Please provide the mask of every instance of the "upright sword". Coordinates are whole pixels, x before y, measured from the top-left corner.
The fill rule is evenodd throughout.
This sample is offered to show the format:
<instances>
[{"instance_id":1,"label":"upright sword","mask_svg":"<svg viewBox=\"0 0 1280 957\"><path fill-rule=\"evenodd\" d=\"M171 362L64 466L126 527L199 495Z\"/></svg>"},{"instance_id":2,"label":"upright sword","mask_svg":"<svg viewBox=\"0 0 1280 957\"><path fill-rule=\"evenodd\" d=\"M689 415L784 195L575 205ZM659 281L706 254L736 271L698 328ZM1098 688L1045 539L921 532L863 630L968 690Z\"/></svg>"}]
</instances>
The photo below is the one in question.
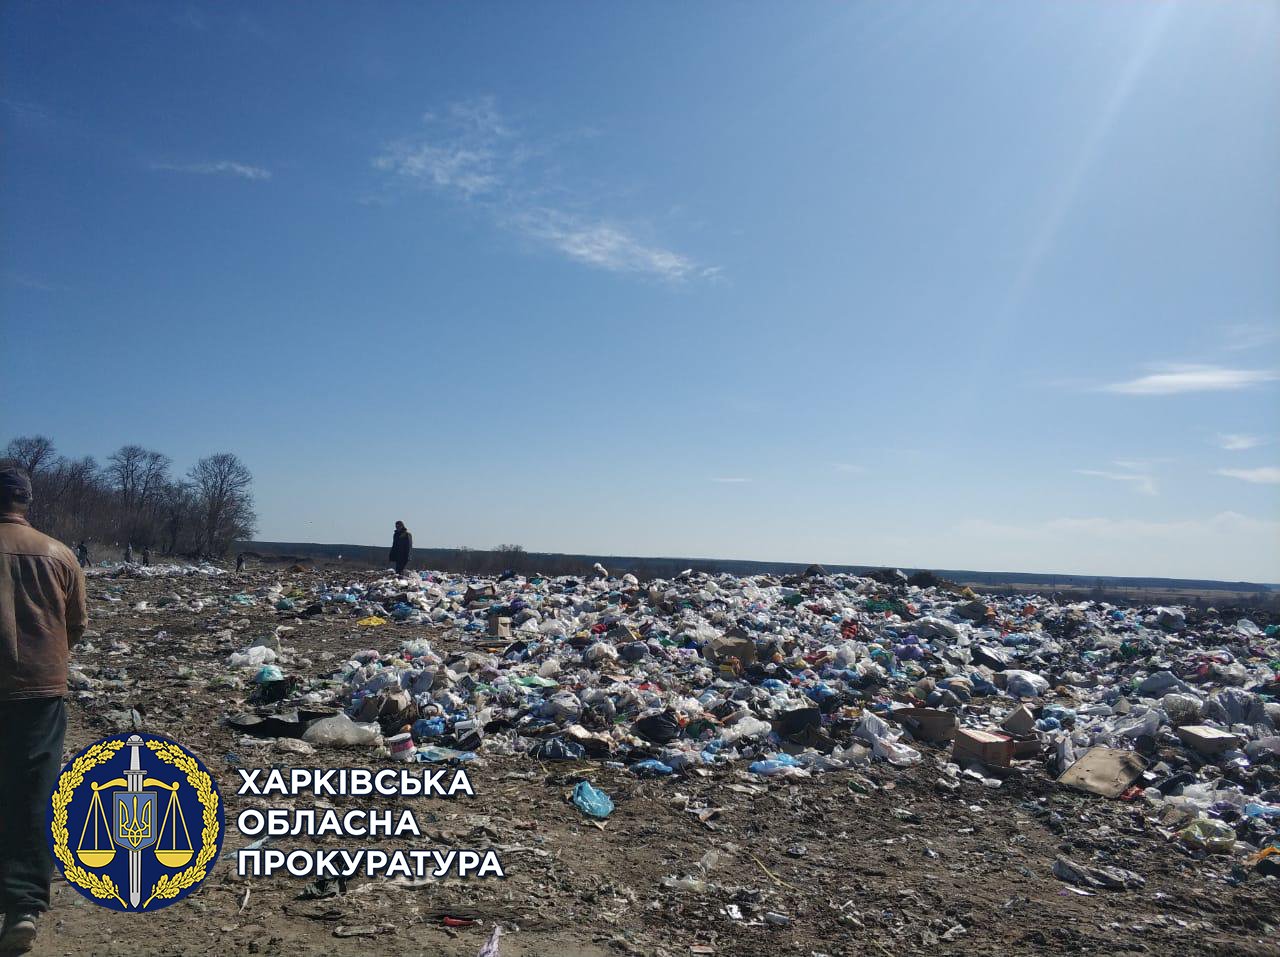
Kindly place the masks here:
<instances>
[{"instance_id":1,"label":"upright sword","mask_svg":"<svg viewBox=\"0 0 1280 957\"><path fill-rule=\"evenodd\" d=\"M140 750L144 743L139 735L134 734L127 739L126 744L131 750L131 766L125 773L128 790L132 792L140 792L143 786L144 772L140 766ZM140 905L142 886L142 853L140 848L129 849L129 895L131 905L136 908Z\"/></svg>"}]
</instances>

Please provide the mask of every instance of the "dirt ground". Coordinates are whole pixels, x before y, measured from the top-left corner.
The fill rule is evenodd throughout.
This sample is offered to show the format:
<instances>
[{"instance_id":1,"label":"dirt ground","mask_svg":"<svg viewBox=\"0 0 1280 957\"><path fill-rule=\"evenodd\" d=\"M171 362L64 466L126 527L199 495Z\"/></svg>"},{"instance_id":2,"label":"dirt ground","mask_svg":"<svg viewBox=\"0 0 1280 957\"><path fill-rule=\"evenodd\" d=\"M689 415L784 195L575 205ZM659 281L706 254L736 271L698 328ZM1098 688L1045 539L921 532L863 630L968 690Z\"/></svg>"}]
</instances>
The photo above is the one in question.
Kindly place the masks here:
<instances>
[{"instance_id":1,"label":"dirt ground","mask_svg":"<svg viewBox=\"0 0 1280 957\"><path fill-rule=\"evenodd\" d=\"M387 880L359 880L345 896L301 901L302 879L240 879L229 852L250 842L232 823L249 798L237 798L235 767L387 765L368 750L297 755L239 737L223 721L242 706L244 693L209 687L231 653L279 623L296 628L283 642L298 652L287 673L322 679L354 649L393 650L405 637L427 637L440 647L441 636L419 626L395 624L358 631L349 617L300 618L265 607L133 608L166 596L225 596L285 577L306 588L317 574L254 571L242 577L141 580L94 578L90 582L93 651L78 651L74 659L99 686L71 696L66 756L123 727L130 707L142 714L145 729L170 736L198 754L218 779L228 811L224 858L196 894L155 914L125 915L92 904L58 876L34 955L58 954L475 955L495 923L503 926L502 957L594 957L600 955L1152 954L1279 954L1280 881L1255 875L1232 885L1232 858L1195 856L1171 841L1157 818L1141 807L1059 789L1036 764L1026 764L996 789L966 778L955 793L937 786L943 752L926 747L926 762L905 773L884 764L792 782L764 782L737 768L650 782L590 761L543 765L529 758L489 757L469 766L476 798L410 800L425 833L412 847L495 848L508 874L506 880L443 880L415 887ZM1050 873L1058 856L1133 870L1147 881L1142 889L1079 895ZM613 796L616 812L596 826L566 799L575 781L586 777ZM664 878L690 875L703 882L686 889L664 886ZM470 928L445 927L443 915L476 919Z\"/></svg>"}]
</instances>

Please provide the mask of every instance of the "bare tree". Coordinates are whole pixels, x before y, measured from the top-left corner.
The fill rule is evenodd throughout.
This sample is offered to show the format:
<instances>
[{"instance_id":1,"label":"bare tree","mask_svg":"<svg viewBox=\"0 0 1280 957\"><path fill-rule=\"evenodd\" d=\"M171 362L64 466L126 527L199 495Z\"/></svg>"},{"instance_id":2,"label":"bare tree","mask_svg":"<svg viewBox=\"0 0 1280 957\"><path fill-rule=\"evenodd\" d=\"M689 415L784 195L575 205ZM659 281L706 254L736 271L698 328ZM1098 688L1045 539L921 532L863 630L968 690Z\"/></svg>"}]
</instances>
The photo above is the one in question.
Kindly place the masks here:
<instances>
[{"instance_id":1,"label":"bare tree","mask_svg":"<svg viewBox=\"0 0 1280 957\"><path fill-rule=\"evenodd\" d=\"M169 553L223 555L233 539L251 536L256 521L250 491L251 475L236 456L224 453L203 459L190 471L190 481L175 481L170 477L171 460L163 454L137 445L126 445L111 456L102 468L91 456L72 460L57 455L52 441L42 436L18 437L9 442L0 459L26 469L32 478L34 497L28 517L34 526L71 545L80 540L161 548Z\"/></svg>"},{"instance_id":2,"label":"bare tree","mask_svg":"<svg viewBox=\"0 0 1280 957\"><path fill-rule=\"evenodd\" d=\"M246 466L232 453L219 453L200 459L188 474L200 522L199 550L207 554L217 556L225 555L234 540L252 537L256 523L251 494L252 475Z\"/></svg>"},{"instance_id":3,"label":"bare tree","mask_svg":"<svg viewBox=\"0 0 1280 957\"><path fill-rule=\"evenodd\" d=\"M120 540L141 545L152 545L159 535L159 509L161 492L168 483L168 472L171 460L163 454L135 445L129 445L121 448L109 458L105 470L106 477L119 498L121 523L116 533Z\"/></svg>"},{"instance_id":4,"label":"bare tree","mask_svg":"<svg viewBox=\"0 0 1280 957\"><path fill-rule=\"evenodd\" d=\"M109 540L115 524L115 514L109 494L95 460L87 456L76 460L59 458L56 463L38 473L33 483L34 500L29 517L34 525L65 541L83 538Z\"/></svg>"},{"instance_id":5,"label":"bare tree","mask_svg":"<svg viewBox=\"0 0 1280 957\"><path fill-rule=\"evenodd\" d=\"M55 446L49 438L39 435L15 438L8 443L3 457L12 461L27 472L34 479L44 466L53 464L56 458Z\"/></svg>"},{"instance_id":6,"label":"bare tree","mask_svg":"<svg viewBox=\"0 0 1280 957\"><path fill-rule=\"evenodd\" d=\"M166 552L171 555L179 551L179 545L187 543L189 537L198 525L196 518L196 501L191 485L185 482L173 482L167 484L161 492L159 510Z\"/></svg>"}]
</instances>

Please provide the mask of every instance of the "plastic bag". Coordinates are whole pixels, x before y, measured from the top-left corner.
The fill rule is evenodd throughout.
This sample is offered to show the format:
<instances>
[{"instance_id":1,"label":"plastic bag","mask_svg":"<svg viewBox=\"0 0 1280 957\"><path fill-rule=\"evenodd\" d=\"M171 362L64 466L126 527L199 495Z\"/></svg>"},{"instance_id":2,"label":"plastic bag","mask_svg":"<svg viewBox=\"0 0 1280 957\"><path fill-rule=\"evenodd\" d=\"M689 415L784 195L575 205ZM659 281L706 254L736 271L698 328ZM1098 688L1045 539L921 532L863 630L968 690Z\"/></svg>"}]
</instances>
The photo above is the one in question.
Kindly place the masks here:
<instances>
[{"instance_id":1,"label":"plastic bag","mask_svg":"<svg viewBox=\"0 0 1280 957\"><path fill-rule=\"evenodd\" d=\"M748 715L724 729L721 738L726 744L732 744L748 738L755 738L767 736L773 730L770 723Z\"/></svg>"},{"instance_id":2,"label":"plastic bag","mask_svg":"<svg viewBox=\"0 0 1280 957\"><path fill-rule=\"evenodd\" d=\"M272 664L261 667L255 676L254 681L259 684L265 684L271 682L283 680L284 676L280 667L276 665Z\"/></svg>"},{"instance_id":3,"label":"plastic bag","mask_svg":"<svg viewBox=\"0 0 1280 957\"><path fill-rule=\"evenodd\" d=\"M1205 850L1211 853L1229 853L1233 850L1236 838L1235 831L1223 821L1207 818L1200 818L1190 824L1179 833L1179 839L1192 848Z\"/></svg>"},{"instance_id":4,"label":"plastic bag","mask_svg":"<svg viewBox=\"0 0 1280 957\"><path fill-rule=\"evenodd\" d=\"M584 813L592 817L600 819L606 818L615 809L612 800L606 793L592 786L589 782L580 781L575 786L572 796L572 802Z\"/></svg>"},{"instance_id":5,"label":"plastic bag","mask_svg":"<svg viewBox=\"0 0 1280 957\"><path fill-rule=\"evenodd\" d=\"M576 694L566 691L562 691L551 696L543 705L542 710L544 715L559 724L576 721L580 716L582 709L582 704Z\"/></svg>"},{"instance_id":6,"label":"plastic bag","mask_svg":"<svg viewBox=\"0 0 1280 957\"><path fill-rule=\"evenodd\" d=\"M541 760L577 760L585 757L585 749L577 742L558 737L541 740L531 749L530 754L534 757Z\"/></svg>"},{"instance_id":7,"label":"plastic bag","mask_svg":"<svg viewBox=\"0 0 1280 957\"><path fill-rule=\"evenodd\" d=\"M902 743L884 738L874 740L872 747L872 751L874 755L896 766L903 767L912 766L920 763L922 759L920 752Z\"/></svg>"},{"instance_id":8,"label":"plastic bag","mask_svg":"<svg viewBox=\"0 0 1280 957\"><path fill-rule=\"evenodd\" d=\"M769 777L779 776L792 777L809 777L809 773L796 765L773 759L754 762L748 767L751 773Z\"/></svg>"},{"instance_id":9,"label":"plastic bag","mask_svg":"<svg viewBox=\"0 0 1280 957\"><path fill-rule=\"evenodd\" d=\"M233 653L229 658L229 665L234 668L258 668L273 663L277 660L277 654L271 648L263 646L253 646L241 652Z\"/></svg>"},{"instance_id":10,"label":"plastic bag","mask_svg":"<svg viewBox=\"0 0 1280 957\"><path fill-rule=\"evenodd\" d=\"M632 726L632 731L638 736L654 743L663 744L670 742L680 735L681 729L673 713L665 711L641 716Z\"/></svg>"},{"instance_id":11,"label":"plastic bag","mask_svg":"<svg viewBox=\"0 0 1280 957\"><path fill-rule=\"evenodd\" d=\"M1196 723L1200 718L1202 704L1199 699L1191 695L1176 693L1164 694L1161 700L1161 706L1173 726L1178 726Z\"/></svg>"},{"instance_id":12,"label":"plastic bag","mask_svg":"<svg viewBox=\"0 0 1280 957\"><path fill-rule=\"evenodd\" d=\"M1144 697L1154 698L1164 696L1174 692L1180 692L1185 693L1191 690L1186 684L1170 671L1164 670L1153 673L1139 683L1136 689L1137 693Z\"/></svg>"},{"instance_id":13,"label":"plastic bag","mask_svg":"<svg viewBox=\"0 0 1280 957\"><path fill-rule=\"evenodd\" d=\"M865 712L853 732L853 736L868 742L873 743L884 738L893 737L886 722L870 712Z\"/></svg>"},{"instance_id":14,"label":"plastic bag","mask_svg":"<svg viewBox=\"0 0 1280 957\"><path fill-rule=\"evenodd\" d=\"M1152 710L1147 710L1132 713L1117 720L1112 726L1111 730L1121 737L1128 739L1134 739L1141 736L1155 736L1159 731L1161 722L1159 713Z\"/></svg>"},{"instance_id":15,"label":"plastic bag","mask_svg":"<svg viewBox=\"0 0 1280 957\"><path fill-rule=\"evenodd\" d=\"M303 740L314 745L342 747L380 744L381 740L380 727L375 723L363 724L354 722L346 714L340 714L322 719L309 726L303 734Z\"/></svg>"},{"instance_id":16,"label":"plastic bag","mask_svg":"<svg viewBox=\"0 0 1280 957\"><path fill-rule=\"evenodd\" d=\"M1014 669L1002 672L1007 677L1006 692L1013 697L1038 697L1048 690L1049 682L1044 678L1032 672Z\"/></svg>"},{"instance_id":17,"label":"plastic bag","mask_svg":"<svg viewBox=\"0 0 1280 957\"><path fill-rule=\"evenodd\" d=\"M671 767L661 762L654 759L648 759L639 762L633 765L628 769L639 777L650 777L665 776L674 773Z\"/></svg>"}]
</instances>

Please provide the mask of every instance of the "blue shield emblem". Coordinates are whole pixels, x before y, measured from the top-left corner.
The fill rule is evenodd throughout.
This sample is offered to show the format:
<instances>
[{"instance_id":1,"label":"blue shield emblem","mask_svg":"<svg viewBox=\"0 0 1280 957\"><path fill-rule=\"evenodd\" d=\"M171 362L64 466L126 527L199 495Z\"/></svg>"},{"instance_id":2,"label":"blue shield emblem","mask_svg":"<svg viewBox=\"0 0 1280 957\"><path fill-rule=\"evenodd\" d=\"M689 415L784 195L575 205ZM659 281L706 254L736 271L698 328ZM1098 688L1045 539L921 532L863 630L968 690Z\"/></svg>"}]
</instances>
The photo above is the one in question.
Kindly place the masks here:
<instances>
[{"instance_id":1,"label":"blue shield emblem","mask_svg":"<svg viewBox=\"0 0 1280 957\"><path fill-rule=\"evenodd\" d=\"M121 847L131 851L143 849L156 843L159 824L157 817L158 805L156 791L121 791L114 794L112 800L114 810L112 836L115 843Z\"/></svg>"}]
</instances>

